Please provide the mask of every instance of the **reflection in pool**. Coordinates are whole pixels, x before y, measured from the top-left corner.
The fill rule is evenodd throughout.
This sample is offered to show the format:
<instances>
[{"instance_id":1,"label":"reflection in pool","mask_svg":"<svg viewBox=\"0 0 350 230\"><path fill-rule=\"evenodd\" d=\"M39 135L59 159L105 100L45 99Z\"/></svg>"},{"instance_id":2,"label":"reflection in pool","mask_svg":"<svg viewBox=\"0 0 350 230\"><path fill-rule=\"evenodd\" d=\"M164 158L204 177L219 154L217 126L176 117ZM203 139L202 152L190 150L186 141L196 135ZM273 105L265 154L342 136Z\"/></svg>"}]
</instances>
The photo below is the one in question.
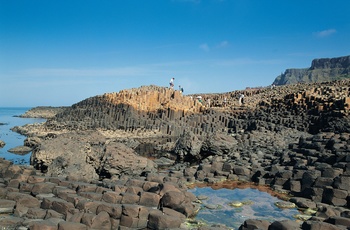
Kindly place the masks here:
<instances>
[{"instance_id":1,"label":"reflection in pool","mask_svg":"<svg viewBox=\"0 0 350 230\"><path fill-rule=\"evenodd\" d=\"M281 209L276 207L274 203L281 200L265 192L262 192L256 189L249 188L241 189L226 189L224 188L216 190L209 187L205 187L203 188L195 188L188 190L201 198L207 198L202 200L201 208L196 217L196 220L204 222L209 224L218 223L226 225L228 227L232 227L236 229L247 219L254 219L267 220L271 222L288 219L295 220L292 216L300 214L296 208L292 209ZM244 205L231 205L241 202ZM233 207L235 206L241 206L239 207Z\"/></svg>"}]
</instances>

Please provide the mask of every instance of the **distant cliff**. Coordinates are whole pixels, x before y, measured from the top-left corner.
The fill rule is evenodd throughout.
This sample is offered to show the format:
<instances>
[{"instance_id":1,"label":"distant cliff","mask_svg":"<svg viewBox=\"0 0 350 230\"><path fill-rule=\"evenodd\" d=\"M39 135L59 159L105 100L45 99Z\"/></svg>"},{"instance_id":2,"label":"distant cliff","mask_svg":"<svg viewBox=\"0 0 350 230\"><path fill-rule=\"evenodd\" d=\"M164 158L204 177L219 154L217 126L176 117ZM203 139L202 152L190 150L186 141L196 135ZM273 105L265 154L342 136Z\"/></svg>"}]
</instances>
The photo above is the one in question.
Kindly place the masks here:
<instances>
[{"instance_id":1,"label":"distant cliff","mask_svg":"<svg viewBox=\"0 0 350 230\"><path fill-rule=\"evenodd\" d=\"M339 80L346 78L350 78L350 56L343 56L345 57L313 59L313 60L310 68L294 69L287 69L284 73L280 75L274 80L273 85L281 85L292 84L301 82L306 83L321 82Z\"/></svg>"}]
</instances>

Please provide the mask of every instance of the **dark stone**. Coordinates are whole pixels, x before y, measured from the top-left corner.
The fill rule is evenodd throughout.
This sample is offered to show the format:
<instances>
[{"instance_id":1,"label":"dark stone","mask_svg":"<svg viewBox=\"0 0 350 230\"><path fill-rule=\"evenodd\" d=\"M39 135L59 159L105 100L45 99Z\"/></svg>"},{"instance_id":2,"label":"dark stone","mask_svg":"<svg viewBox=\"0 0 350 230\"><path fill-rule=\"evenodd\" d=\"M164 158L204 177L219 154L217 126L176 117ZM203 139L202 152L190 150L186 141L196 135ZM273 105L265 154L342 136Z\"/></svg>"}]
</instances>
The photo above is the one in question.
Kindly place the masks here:
<instances>
[{"instance_id":1,"label":"dark stone","mask_svg":"<svg viewBox=\"0 0 350 230\"><path fill-rule=\"evenodd\" d=\"M247 219L249 220L245 220L243 224L239 227L239 230L253 230L255 229L268 230L270 224L271 223L266 220L261 220Z\"/></svg>"},{"instance_id":2,"label":"dark stone","mask_svg":"<svg viewBox=\"0 0 350 230\"><path fill-rule=\"evenodd\" d=\"M338 230L340 229L336 226L328 223L317 221L307 221L302 224L302 230Z\"/></svg>"},{"instance_id":3,"label":"dark stone","mask_svg":"<svg viewBox=\"0 0 350 230\"><path fill-rule=\"evenodd\" d=\"M350 219L345 217L336 216L332 216L325 220L325 222L336 225L341 225L347 227L349 227L350 225Z\"/></svg>"},{"instance_id":4,"label":"dark stone","mask_svg":"<svg viewBox=\"0 0 350 230\"><path fill-rule=\"evenodd\" d=\"M268 230L288 230L292 229L294 230L301 229L300 224L300 223L290 220L284 220L280 221L276 221L274 222L269 226Z\"/></svg>"},{"instance_id":5,"label":"dark stone","mask_svg":"<svg viewBox=\"0 0 350 230\"><path fill-rule=\"evenodd\" d=\"M182 219L172 216L165 214L162 212L158 210L152 210L149 215L149 218L148 227L152 229L172 229L179 228L182 222Z\"/></svg>"}]
</instances>

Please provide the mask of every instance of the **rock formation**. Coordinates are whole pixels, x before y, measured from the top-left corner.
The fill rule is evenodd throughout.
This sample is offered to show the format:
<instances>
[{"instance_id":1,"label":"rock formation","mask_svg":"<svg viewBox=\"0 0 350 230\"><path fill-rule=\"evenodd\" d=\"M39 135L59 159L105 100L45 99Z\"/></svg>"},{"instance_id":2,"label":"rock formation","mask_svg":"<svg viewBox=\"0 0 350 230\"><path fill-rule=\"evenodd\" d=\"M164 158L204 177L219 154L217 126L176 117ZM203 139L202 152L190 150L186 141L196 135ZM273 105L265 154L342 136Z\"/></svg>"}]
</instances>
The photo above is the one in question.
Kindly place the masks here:
<instances>
[{"instance_id":1,"label":"rock formation","mask_svg":"<svg viewBox=\"0 0 350 230\"><path fill-rule=\"evenodd\" d=\"M6 144L4 141L0 140L0 148L3 148Z\"/></svg>"},{"instance_id":2,"label":"rock formation","mask_svg":"<svg viewBox=\"0 0 350 230\"><path fill-rule=\"evenodd\" d=\"M309 83L329 81L339 80L347 78L350 78L350 56L343 56L345 57L331 58L327 58L315 59L313 60L310 68L296 69L288 69L283 73L277 77L273 83L275 85L280 85L300 83Z\"/></svg>"},{"instance_id":3,"label":"rock formation","mask_svg":"<svg viewBox=\"0 0 350 230\"><path fill-rule=\"evenodd\" d=\"M67 107L59 107L43 106L39 106L34 108L33 108L25 112L24 114L20 115L20 117L27 118L44 118L46 119L54 117L55 115L65 109Z\"/></svg>"},{"instance_id":4,"label":"rock formation","mask_svg":"<svg viewBox=\"0 0 350 230\"><path fill-rule=\"evenodd\" d=\"M136 179L125 177L119 180L105 180L101 182L94 180L88 182L78 181L73 175L66 178L60 177L48 177L31 167L14 165L10 162L0 158L0 229L109 229L177 229L185 222L186 218L194 215L197 210L193 203L197 197L172 182L165 182L162 175L150 174L146 178Z\"/></svg>"},{"instance_id":5,"label":"rock formation","mask_svg":"<svg viewBox=\"0 0 350 230\"><path fill-rule=\"evenodd\" d=\"M184 217L194 214L193 197L181 191L172 191L166 194L160 191L169 185L162 184L169 181L179 187L185 188L188 183L219 183L223 181L252 182L259 185L268 185L276 191L294 196L291 200L300 210L311 209L316 213L303 223L277 222L271 223L248 220L242 224L241 229L250 229L253 225L263 229L293 228L298 229L337 228L344 229L350 225L350 151L349 147L350 127L349 113L350 109L350 80L290 85L263 88L256 88L219 94L183 95L178 91L156 86L147 86L89 98L67 108L43 124L29 125L13 129L28 136L25 145L34 148L30 163L46 177L56 177L99 184L109 188L134 179L133 195L117 190L116 199L125 199L139 206L143 192L157 193L158 198L153 194L146 194L153 199L144 202L157 206L156 211L147 212L148 227L152 229L169 224L179 227ZM88 216L85 209L75 203L65 205L83 217L72 222L88 224L88 219L113 218L114 213L103 214L92 212L99 217ZM135 228L146 219L140 218L141 206L137 216L129 214L129 209L123 212L124 217L118 216L120 226ZM159 173L153 158L170 158L176 163L164 172ZM149 190L134 188L149 182L157 182L156 186ZM244 104L239 107L238 98L243 92L245 96ZM66 211L59 211L65 215L59 218L71 222ZM163 217L160 210L178 218ZM147 159L139 154L146 151L150 153ZM94 193L85 196L101 198ZM4 170L3 177L9 176L8 170ZM202 102L197 101L197 96L201 96Z\"/></svg>"},{"instance_id":6,"label":"rock formation","mask_svg":"<svg viewBox=\"0 0 350 230\"><path fill-rule=\"evenodd\" d=\"M235 91L230 93L201 95L205 103L199 103L194 96L183 96L180 92L156 86L145 86L137 89L125 90L115 93L105 94L101 96L92 97L73 105L46 122L45 126L52 130L81 130L98 129L112 130L119 129L130 132L156 131L168 136L178 136L189 131L200 136L205 136L209 133L221 132L232 133L242 130L252 130L261 127L272 129L275 125L296 128L303 131L316 133L320 130L337 131L349 130L346 118L350 110L349 80L311 84L301 84L272 88L250 89L243 91ZM238 105L238 96L241 92L246 94L244 107ZM332 122L336 119L339 123L343 118L342 127L334 127ZM223 107L223 98L228 98L227 107ZM211 106L207 107L205 102L211 100Z\"/></svg>"}]
</instances>

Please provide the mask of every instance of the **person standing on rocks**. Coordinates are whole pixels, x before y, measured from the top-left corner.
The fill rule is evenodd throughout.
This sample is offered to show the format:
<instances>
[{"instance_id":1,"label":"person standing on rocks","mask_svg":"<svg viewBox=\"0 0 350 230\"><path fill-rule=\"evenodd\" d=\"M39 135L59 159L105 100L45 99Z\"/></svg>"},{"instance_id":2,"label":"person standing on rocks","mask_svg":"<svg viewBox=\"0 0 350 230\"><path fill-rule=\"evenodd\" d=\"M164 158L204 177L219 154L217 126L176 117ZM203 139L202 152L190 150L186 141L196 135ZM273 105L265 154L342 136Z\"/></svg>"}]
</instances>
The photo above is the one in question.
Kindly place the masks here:
<instances>
[{"instance_id":1,"label":"person standing on rocks","mask_svg":"<svg viewBox=\"0 0 350 230\"><path fill-rule=\"evenodd\" d=\"M174 82L175 78L171 78L169 84L171 89L173 89L174 85Z\"/></svg>"},{"instance_id":2,"label":"person standing on rocks","mask_svg":"<svg viewBox=\"0 0 350 230\"><path fill-rule=\"evenodd\" d=\"M207 107L210 108L211 104L210 105L211 101L209 97L207 100Z\"/></svg>"},{"instance_id":3,"label":"person standing on rocks","mask_svg":"<svg viewBox=\"0 0 350 230\"><path fill-rule=\"evenodd\" d=\"M180 84L179 86L179 90L182 94L184 90L183 91L183 86L182 88Z\"/></svg>"},{"instance_id":4,"label":"person standing on rocks","mask_svg":"<svg viewBox=\"0 0 350 230\"><path fill-rule=\"evenodd\" d=\"M244 104L244 94L241 94L239 98L239 105L242 106L240 105Z\"/></svg>"}]
</instances>

